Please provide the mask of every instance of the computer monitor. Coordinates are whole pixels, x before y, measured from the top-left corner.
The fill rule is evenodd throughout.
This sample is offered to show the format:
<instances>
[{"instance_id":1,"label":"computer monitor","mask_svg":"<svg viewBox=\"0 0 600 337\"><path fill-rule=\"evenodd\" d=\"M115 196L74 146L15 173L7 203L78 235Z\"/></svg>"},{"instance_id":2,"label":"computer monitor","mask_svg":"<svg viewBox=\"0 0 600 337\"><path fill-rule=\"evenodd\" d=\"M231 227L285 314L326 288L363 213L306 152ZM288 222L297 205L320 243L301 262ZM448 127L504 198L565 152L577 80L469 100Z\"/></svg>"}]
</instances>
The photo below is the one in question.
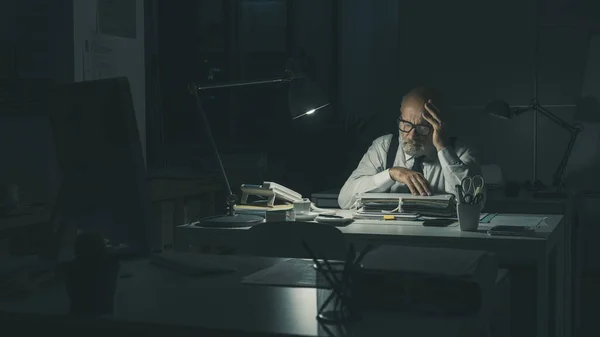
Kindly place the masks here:
<instances>
[{"instance_id":1,"label":"computer monitor","mask_svg":"<svg viewBox=\"0 0 600 337\"><path fill-rule=\"evenodd\" d=\"M155 227L151 217L145 165L139 132L137 126L129 82L125 77L71 83L57 86L51 94L49 108L51 125L61 180L57 209L61 221L67 226L73 226L80 230L101 232L114 244L123 244L143 253L151 249L151 240Z\"/></svg>"}]
</instances>

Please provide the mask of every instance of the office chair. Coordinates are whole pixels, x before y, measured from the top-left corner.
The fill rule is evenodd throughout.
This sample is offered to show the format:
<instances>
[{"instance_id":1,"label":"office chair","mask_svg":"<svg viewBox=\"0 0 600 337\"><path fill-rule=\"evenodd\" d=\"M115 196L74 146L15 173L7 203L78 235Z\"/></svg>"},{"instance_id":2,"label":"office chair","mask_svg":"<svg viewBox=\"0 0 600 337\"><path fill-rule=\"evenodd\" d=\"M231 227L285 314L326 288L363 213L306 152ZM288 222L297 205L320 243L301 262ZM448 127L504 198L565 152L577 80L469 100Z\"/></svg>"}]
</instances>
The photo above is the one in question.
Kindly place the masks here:
<instances>
[{"instance_id":1,"label":"office chair","mask_svg":"<svg viewBox=\"0 0 600 337\"><path fill-rule=\"evenodd\" d=\"M306 222L269 222L256 225L250 229L240 250L242 254L257 256L274 257L310 258L310 254L303 247L302 242L305 241L316 255L320 258L324 257L333 260L343 260L345 257L347 246L343 233L337 228L331 225Z\"/></svg>"}]
</instances>

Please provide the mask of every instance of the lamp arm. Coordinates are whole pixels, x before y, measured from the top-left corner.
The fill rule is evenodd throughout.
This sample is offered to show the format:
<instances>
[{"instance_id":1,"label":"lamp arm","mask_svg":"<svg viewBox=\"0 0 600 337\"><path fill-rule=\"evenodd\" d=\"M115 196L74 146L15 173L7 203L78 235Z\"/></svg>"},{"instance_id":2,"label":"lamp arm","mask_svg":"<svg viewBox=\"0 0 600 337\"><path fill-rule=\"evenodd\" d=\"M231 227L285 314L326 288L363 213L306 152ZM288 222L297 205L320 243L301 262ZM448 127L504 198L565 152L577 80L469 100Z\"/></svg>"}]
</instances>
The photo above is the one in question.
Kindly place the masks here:
<instances>
[{"instance_id":1,"label":"lamp arm","mask_svg":"<svg viewBox=\"0 0 600 337\"><path fill-rule=\"evenodd\" d=\"M549 119L571 133L574 133L579 132L579 128L575 126L568 123L552 113L548 110L542 106L537 103L533 103L530 109L532 109L536 110L540 112Z\"/></svg>"},{"instance_id":2,"label":"lamp arm","mask_svg":"<svg viewBox=\"0 0 600 337\"><path fill-rule=\"evenodd\" d=\"M240 81L235 81L226 83L209 85L203 86L204 85L190 84L190 91L198 91L211 89L228 88L237 87L258 85L263 84L280 83L285 82L290 82L296 79L305 77L302 75L297 75L290 71L286 71L286 76L277 78L267 79L262 80Z\"/></svg>"},{"instance_id":3,"label":"lamp arm","mask_svg":"<svg viewBox=\"0 0 600 337\"><path fill-rule=\"evenodd\" d=\"M297 75L287 69L284 77L263 80L239 81L205 86L194 84L190 84L189 87L190 94L194 96L198 110L202 118L206 134L210 142L211 147L217 160L222 178L226 186L228 195L226 202L229 217L235 215L234 207L237 201L237 197L232 190L219 152L210 127L208 119L202 105L199 93L199 91L203 90L223 88L227 88L265 84L287 82L293 81L295 79L305 77L302 75Z\"/></svg>"},{"instance_id":4,"label":"lamp arm","mask_svg":"<svg viewBox=\"0 0 600 337\"><path fill-rule=\"evenodd\" d=\"M227 175L211 130L208 119L204 110L201 103L200 97L197 90L193 89L192 92L196 102L197 108L202 118L205 129L205 131L210 142L211 147L218 162L220 171L222 178L226 185L228 195L226 203L227 203L228 215L234 215L234 209L233 207L237 201L237 197L235 195L232 191Z\"/></svg>"},{"instance_id":5,"label":"lamp arm","mask_svg":"<svg viewBox=\"0 0 600 337\"><path fill-rule=\"evenodd\" d=\"M571 135L568 145L558 166L553 176L553 181L552 185L560 191L562 187L564 176L568 162L576 140L578 135L581 130L581 126L577 125L572 125L568 123L552 113L548 110L540 105L536 101L531 105L530 109L534 109L540 112L549 119L563 128L568 131Z\"/></svg>"},{"instance_id":6,"label":"lamp arm","mask_svg":"<svg viewBox=\"0 0 600 337\"><path fill-rule=\"evenodd\" d=\"M557 188L560 191L563 182L564 176L568 162L578 135L582 128L575 126L569 126L572 128L571 135L568 145L558 166L553 176L553 186Z\"/></svg>"}]
</instances>

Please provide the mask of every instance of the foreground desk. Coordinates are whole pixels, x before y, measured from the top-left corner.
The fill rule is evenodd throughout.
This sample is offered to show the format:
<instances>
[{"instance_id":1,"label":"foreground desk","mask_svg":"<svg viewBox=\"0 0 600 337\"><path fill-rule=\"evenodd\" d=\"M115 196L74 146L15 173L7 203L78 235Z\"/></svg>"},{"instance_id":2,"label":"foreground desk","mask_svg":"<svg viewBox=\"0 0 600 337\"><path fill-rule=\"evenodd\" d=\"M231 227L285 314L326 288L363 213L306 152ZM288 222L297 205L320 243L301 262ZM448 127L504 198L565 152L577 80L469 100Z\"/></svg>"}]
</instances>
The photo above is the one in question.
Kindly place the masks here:
<instances>
[{"instance_id":1,"label":"foreground desk","mask_svg":"<svg viewBox=\"0 0 600 337\"><path fill-rule=\"evenodd\" d=\"M407 316L400 314L365 314L362 320L346 327L346 334L334 328L321 326L316 319L317 309L317 290L312 288L299 288L245 285L240 283L242 277L271 266L286 259L231 256L197 255L199 259L236 268L236 272L217 276L189 277L152 265L146 260L132 261L123 263L118 284L113 317L100 319L78 319L66 315L68 308L68 298L62 285L58 282L41 291L19 299L0 301L0 324L4 330L10 331L13 326L20 336L31 336L34 332L48 334L64 332L104 336L327 336L386 336L400 334L407 337L455 337L476 336L484 327L492 309L486 308L478 315L470 317L439 318ZM506 291L506 271L500 271L497 282L497 292ZM506 297L506 293L497 293L498 298Z\"/></svg>"},{"instance_id":2,"label":"foreground desk","mask_svg":"<svg viewBox=\"0 0 600 337\"><path fill-rule=\"evenodd\" d=\"M386 222L379 224L367 223L363 221L356 221L345 227L338 227L346 236L348 242L356 244L359 248L369 244L397 244L427 247L437 247L480 250L495 253L502 264L506 266L534 266L536 275L536 306L537 314L536 327L537 337L547 337L552 330L556 336L563 336L564 318L568 310L564 311L564 300L569 290L564 288L565 276L565 227L562 215L545 215L545 226L541 226L533 237L490 236L483 230L476 232L462 232L456 225L444 228L424 227L421 222L403 221ZM179 226L176 230L176 246L177 250L196 251L207 245L218 246L241 247L247 228L224 229L199 227L193 224ZM492 220L491 225L511 225L511 223L499 223ZM350 211L339 210L338 214L349 215Z\"/></svg>"}]
</instances>

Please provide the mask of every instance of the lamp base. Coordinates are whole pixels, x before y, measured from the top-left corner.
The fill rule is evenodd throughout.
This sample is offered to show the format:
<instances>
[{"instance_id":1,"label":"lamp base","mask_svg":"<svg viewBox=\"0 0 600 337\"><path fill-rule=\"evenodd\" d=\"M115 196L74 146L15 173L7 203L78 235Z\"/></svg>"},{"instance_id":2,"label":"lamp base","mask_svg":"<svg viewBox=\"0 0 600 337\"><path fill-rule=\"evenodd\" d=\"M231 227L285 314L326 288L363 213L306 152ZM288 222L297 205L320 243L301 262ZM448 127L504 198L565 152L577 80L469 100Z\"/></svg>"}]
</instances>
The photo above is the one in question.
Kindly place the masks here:
<instances>
[{"instance_id":1,"label":"lamp base","mask_svg":"<svg viewBox=\"0 0 600 337\"><path fill-rule=\"evenodd\" d=\"M250 227L259 223L264 222L265 218L261 216L257 215L245 214L234 214L232 215L222 215L206 217L199 220L198 226L202 227L225 228L229 228Z\"/></svg>"}]
</instances>

